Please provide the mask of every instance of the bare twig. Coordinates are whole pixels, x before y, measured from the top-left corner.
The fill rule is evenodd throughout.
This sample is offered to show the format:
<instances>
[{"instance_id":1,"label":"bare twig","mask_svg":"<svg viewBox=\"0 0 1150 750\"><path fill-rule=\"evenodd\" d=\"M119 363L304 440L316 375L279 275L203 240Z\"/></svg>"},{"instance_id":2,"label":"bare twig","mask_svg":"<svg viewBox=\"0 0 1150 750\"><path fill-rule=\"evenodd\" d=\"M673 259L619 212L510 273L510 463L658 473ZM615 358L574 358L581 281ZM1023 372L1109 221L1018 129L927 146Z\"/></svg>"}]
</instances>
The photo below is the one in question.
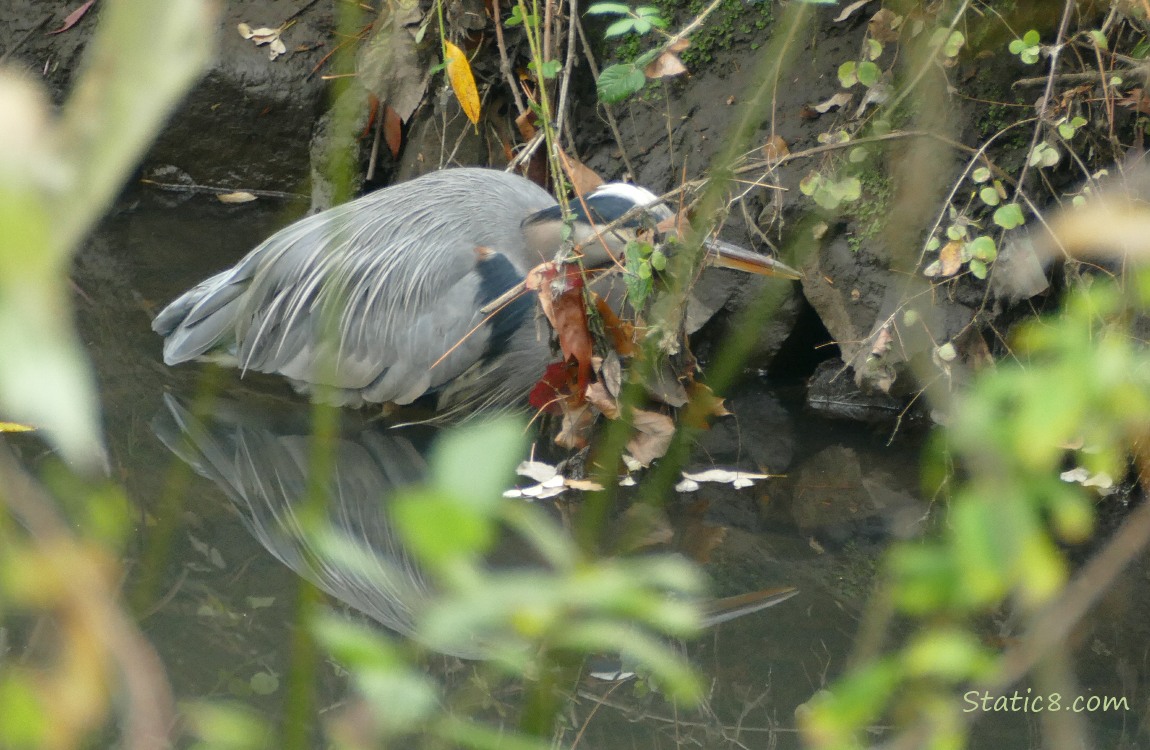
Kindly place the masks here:
<instances>
[{"instance_id":1,"label":"bare twig","mask_svg":"<svg viewBox=\"0 0 1150 750\"><path fill-rule=\"evenodd\" d=\"M148 179L142 178L139 183L164 191L186 193L220 195L238 192L246 192L257 197L294 200L295 199L306 199L307 195L278 191L213 186L194 184L164 183Z\"/></svg>"},{"instance_id":2,"label":"bare twig","mask_svg":"<svg viewBox=\"0 0 1150 750\"><path fill-rule=\"evenodd\" d=\"M608 123L619 150L628 174L634 179L637 174L627 154L627 150L623 143L623 139L611 106L603 103L602 107ZM579 35L586 60L594 78L598 81L599 75L599 70L580 19L576 15L572 15L572 22Z\"/></svg>"},{"instance_id":3,"label":"bare twig","mask_svg":"<svg viewBox=\"0 0 1150 750\"><path fill-rule=\"evenodd\" d=\"M518 83L513 75L503 34L500 0L493 0L493 6L495 18L495 27L497 46L500 57L500 69L511 92L516 106L517 114L522 114L527 110L520 93Z\"/></svg>"}]
</instances>

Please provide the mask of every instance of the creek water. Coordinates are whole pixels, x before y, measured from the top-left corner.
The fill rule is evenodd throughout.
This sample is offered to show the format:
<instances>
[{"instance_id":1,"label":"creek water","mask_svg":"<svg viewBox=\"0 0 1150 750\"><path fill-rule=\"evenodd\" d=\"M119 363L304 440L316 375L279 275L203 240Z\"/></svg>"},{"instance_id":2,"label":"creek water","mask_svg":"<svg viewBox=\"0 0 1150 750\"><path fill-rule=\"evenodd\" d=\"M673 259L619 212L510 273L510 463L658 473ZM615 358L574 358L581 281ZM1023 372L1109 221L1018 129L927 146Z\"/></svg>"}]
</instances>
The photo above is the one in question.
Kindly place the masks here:
<instances>
[{"instance_id":1,"label":"creek water","mask_svg":"<svg viewBox=\"0 0 1150 750\"><path fill-rule=\"evenodd\" d=\"M103 225L77 264L78 320L99 380L113 472L126 487L137 522L125 554L126 593L164 662L178 699L235 699L280 722L308 553L280 527L306 480L306 407L282 385L223 371L209 376L218 394L216 411L192 417L185 409L204 389L205 367L162 365L159 338L149 330L150 316L184 289L232 263L301 210L268 203L226 206L204 197L177 202L133 194ZM802 408L801 386L756 380L742 385L729 404L733 412L703 437L692 466L735 466L782 475L740 490L712 484L666 499L672 547L702 562L718 597L793 585L800 593L773 607L714 627L684 649L709 686L703 710L677 709L636 681L612 683L587 677L572 692L562 744L596 748L725 747L800 747L794 711L845 670L885 548L895 539L915 537L937 511L919 489L919 459L926 433L913 427L901 431L822 419ZM1087 716L1098 747L1136 747L1150 741L1146 724L1146 561L1122 583L1127 596L1110 596L1075 636L1081 693L1128 697L1130 711ZM390 490L419 477L428 436L420 432L398 434L371 423L346 430L337 453L342 489L333 506L344 523L404 571L414 568L380 512ZM396 594L345 581L342 590L317 574L310 568L336 610L410 637L409 598L425 591L416 569ZM1038 713L990 711L976 724L977 747L1038 747ZM348 703L350 690L345 673L323 661L315 674L316 726ZM425 655L428 673L454 687L476 680L471 653ZM482 717L514 724L520 694L501 687L474 701ZM987 638L1012 638L1011 622L986 622Z\"/></svg>"}]
</instances>

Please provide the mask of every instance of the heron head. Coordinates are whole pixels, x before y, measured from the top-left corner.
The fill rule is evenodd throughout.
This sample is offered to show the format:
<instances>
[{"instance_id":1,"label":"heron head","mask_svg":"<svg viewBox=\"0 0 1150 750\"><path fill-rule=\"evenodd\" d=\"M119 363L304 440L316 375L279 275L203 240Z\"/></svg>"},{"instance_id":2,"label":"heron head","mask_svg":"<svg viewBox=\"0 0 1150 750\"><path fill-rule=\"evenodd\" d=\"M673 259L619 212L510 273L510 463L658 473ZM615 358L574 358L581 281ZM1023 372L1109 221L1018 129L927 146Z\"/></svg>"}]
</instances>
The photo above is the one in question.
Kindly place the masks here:
<instances>
[{"instance_id":1,"label":"heron head","mask_svg":"<svg viewBox=\"0 0 1150 750\"><path fill-rule=\"evenodd\" d=\"M606 183L580 199L571 201L573 241L583 251L585 264L591 268L608 266L621 256L628 242L634 240L639 232L646 230L653 236L674 222L675 212L648 190L628 183ZM748 272L794 279L802 277L798 272L776 260L717 239L708 238L704 242L708 263ZM542 260L550 260L561 244L560 236L563 223L561 208L557 205L531 215L523 223L523 229L531 250L538 251Z\"/></svg>"}]
</instances>

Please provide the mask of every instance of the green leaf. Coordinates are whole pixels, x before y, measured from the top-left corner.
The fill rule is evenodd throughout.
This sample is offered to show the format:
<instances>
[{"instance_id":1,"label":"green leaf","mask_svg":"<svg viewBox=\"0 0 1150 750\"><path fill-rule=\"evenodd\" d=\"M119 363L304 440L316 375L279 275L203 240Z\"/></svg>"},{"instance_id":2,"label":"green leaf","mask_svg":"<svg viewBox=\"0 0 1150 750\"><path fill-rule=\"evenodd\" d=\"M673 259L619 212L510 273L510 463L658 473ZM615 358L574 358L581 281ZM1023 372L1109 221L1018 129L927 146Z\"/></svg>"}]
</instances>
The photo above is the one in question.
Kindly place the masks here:
<instances>
[{"instance_id":1,"label":"green leaf","mask_svg":"<svg viewBox=\"0 0 1150 750\"><path fill-rule=\"evenodd\" d=\"M867 45L867 51L866 53L869 60L877 60L881 55L883 51L883 44L877 40L869 37L866 41Z\"/></svg>"},{"instance_id":2,"label":"green leaf","mask_svg":"<svg viewBox=\"0 0 1150 750\"><path fill-rule=\"evenodd\" d=\"M505 416L486 421L468 423L450 431L445 431L433 447L430 459L432 486L454 501L462 501L485 512L492 512L502 500L502 494L515 476L514 471L527 447L528 441L522 420Z\"/></svg>"},{"instance_id":3,"label":"green leaf","mask_svg":"<svg viewBox=\"0 0 1150 750\"><path fill-rule=\"evenodd\" d=\"M838 76L841 86L848 89L858 82L857 71L857 63L854 61L848 61L841 64L838 69Z\"/></svg>"},{"instance_id":4,"label":"green leaf","mask_svg":"<svg viewBox=\"0 0 1150 750\"><path fill-rule=\"evenodd\" d=\"M270 695L275 693L279 687L279 679L273 674L269 672L258 672L251 677L249 681L249 685L253 693L257 695Z\"/></svg>"},{"instance_id":5,"label":"green leaf","mask_svg":"<svg viewBox=\"0 0 1150 750\"><path fill-rule=\"evenodd\" d=\"M913 677L938 677L955 683L983 675L991 662L989 655L974 635L954 628L939 628L929 630L914 638L904 651L902 657L905 670Z\"/></svg>"},{"instance_id":6,"label":"green leaf","mask_svg":"<svg viewBox=\"0 0 1150 750\"><path fill-rule=\"evenodd\" d=\"M972 275L981 280L986 278L988 274L988 267L984 261L977 259L972 259L967 263Z\"/></svg>"},{"instance_id":7,"label":"green leaf","mask_svg":"<svg viewBox=\"0 0 1150 750\"><path fill-rule=\"evenodd\" d=\"M1037 47L1032 47L1024 50L1020 56L1023 63L1032 64L1036 63L1040 55L1040 49Z\"/></svg>"},{"instance_id":8,"label":"green leaf","mask_svg":"<svg viewBox=\"0 0 1150 750\"><path fill-rule=\"evenodd\" d=\"M392 501L390 509L393 522L401 534L409 549L430 565L441 566L454 559L477 556L486 552L495 541L496 531L494 520L476 508L429 492L408 491Z\"/></svg>"},{"instance_id":9,"label":"green leaf","mask_svg":"<svg viewBox=\"0 0 1150 750\"><path fill-rule=\"evenodd\" d=\"M997 249L994 241L990 236L983 235L973 239L969 244L971 254L973 258L987 262L993 262L997 256Z\"/></svg>"},{"instance_id":10,"label":"green leaf","mask_svg":"<svg viewBox=\"0 0 1150 750\"><path fill-rule=\"evenodd\" d=\"M1100 49L1104 50L1108 49L1108 41L1106 35L1101 31L1097 29L1093 29L1088 32L1094 44Z\"/></svg>"},{"instance_id":11,"label":"green leaf","mask_svg":"<svg viewBox=\"0 0 1150 750\"><path fill-rule=\"evenodd\" d=\"M972 180L976 183L983 183L990 179L991 175L990 169L986 167L977 167L972 173Z\"/></svg>"},{"instance_id":12,"label":"green leaf","mask_svg":"<svg viewBox=\"0 0 1150 750\"><path fill-rule=\"evenodd\" d=\"M857 70L857 75L858 81L868 88L877 83L881 75L881 70L874 62L866 61L859 64Z\"/></svg>"},{"instance_id":13,"label":"green leaf","mask_svg":"<svg viewBox=\"0 0 1150 750\"><path fill-rule=\"evenodd\" d=\"M584 13L588 15L602 15L606 14L619 15L627 15L631 12L629 6L620 3L604 2L599 2L591 5ZM514 6L514 10L518 10L518 6Z\"/></svg>"},{"instance_id":14,"label":"green leaf","mask_svg":"<svg viewBox=\"0 0 1150 750\"><path fill-rule=\"evenodd\" d=\"M604 37L609 38L623 35L637 29L636 24L640 22L635 19L628 17L619 20L611 24L604 32Z\"/></svg>"},{"instance_id":15,"label":"green leaf","mask_svg":"<svg viewBox=\"0 0 1150 750\"><path fill-rule=\"evenodd\" d=\"M546 62L541 66L540 75L545 79L551 79L556 77L562 69L562 63L557 60L551 60ZM528 62L528 68L534 70L535 68L535 61Z\"/></svg>"},{"instance_id":16,"label":"green leaf","mask_svg":"<svg viewBox=\"0 0 1150 750\"><path fill-rule=\"evenodd\" d=\"M1022 41L1029 47L1034 47L1040 44L1040 35L1038 31L1034 29L1030 29L1025 33Z\"/></svg>"},{"instance_id":17,"label":"green leaf","mask_svg":"<svg viewBox=\"0 0 1150 750\"><path fill-rule=\"evenodd\" d=\"M954 241L963 240L967 235L966 227L956 224L952 224L946 228L946 235L949 240Z\"/></svg>"},{"instance_id":18,"label":"green leaf","mask_svg":"<svg viewBox=\"0 0 1150 750\"><path fill-rule=\"evenodd\" d=\"M1010 42L1008 46L1010 53L1017 55L1021 53L1026 47L1025 43L1020 39L1015 39Z\"/></svg>"},{"instance_id":19,"label":"green leaf","mask_svg":"<svg viewBox=\"0 0 1150 750\"><path fill-rule=\"evenodd\" d=\"M602 71L597 82L597 90L600 101L607 103L617 103L636 93L642 89L646 82L644 71L633 63L624 63L610 66Z\"/></svg>"},{"instance_id":20,"label":"green leaf","mask_svg":"<svg viewBox=\"0 0 1150 750\"><path fill-rule=\"evenodd\" d=\"M949 35L943 48L943 52L946 57L952 58L958 55L965 43L965 37L960 31L954 30Z\"/></svg>"},{"instance_id":21,"label":"green leaf","mask_svg":"<svg viewBox=\"0 0 1150 750\"><path fill-rule=\"evenodd\" d=\"M652 25L647 19L638 19L634 21L634 32L641 35L650 31Z\"/></svg>"},{"instance_id":22,"label":"green leaf","mask_svg":"<svg viewBox=\"0 0 1150 750\"><path fill-rule=\"evenodd\" d=\"M991 186L985 186L979 192L979 196L983 203L989 206L997 206L1000 202L1000 197L996 189Z\"/></svg>"},{"instance_id":23,"label":"green leaf","mask_svg":"<svg viewBox=\"0 0 1150 750\"><path fill-rule=\"evenodd\" d=\"M666 269L667 261L666 255L660 251L656 251L652 253L650 260L650 265L657 271L663 271Z\"/></svg>"},{"instance_id":24,"label":"green leaf","mask_svg":"<svg viewBox=\"0 0 1150 750\"><path fill-rule=\"evenodd\" d=\"M1017 203L1003 204L994 212L993 221L999 226L1007 230L1015 228L1024 224L1025 222L1021 208Z\"/></svg>"}]
</instances>

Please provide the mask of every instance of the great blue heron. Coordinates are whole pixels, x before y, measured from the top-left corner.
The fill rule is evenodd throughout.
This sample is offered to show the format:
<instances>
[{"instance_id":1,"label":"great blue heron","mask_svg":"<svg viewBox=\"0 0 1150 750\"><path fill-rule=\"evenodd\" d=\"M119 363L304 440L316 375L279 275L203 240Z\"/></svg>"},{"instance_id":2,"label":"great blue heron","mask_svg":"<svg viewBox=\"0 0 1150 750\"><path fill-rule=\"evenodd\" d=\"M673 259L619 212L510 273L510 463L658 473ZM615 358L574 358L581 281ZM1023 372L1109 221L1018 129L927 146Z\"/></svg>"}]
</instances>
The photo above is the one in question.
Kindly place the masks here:
<instances>
[{"instance_id":1,"label":"great blue heron","mask_svg":"<svg viewBox=\"0 0 1150 750\"><path fill-rule=\"evenodd\" d=\"M559 205L546 191L521 176L489 169L461 168L439 171L376 192L296 222L264 241L232 268L209 278L170 303L156 318L152 328L164 337L164 361L170 365L196 359L213 359L242 369L284 375L299 389L339 405L361 405L365 402L405 404L432 395L436 411L458 413L522 402L552 358L547 340L541 340L534 324L535 293L525 293L487 314L482 310L522 282L530 269L553 258L562 246L563 220ZM638 219L592 240L599 229L640 205L656 221L673 215L648 190L619 183L605 185L574 205L573 240L581 246L585 268L605 267L614 261L639 225ZM711 242L708 249L720 264L797 279L797 273L774 260L724 243Z\"/></svg>"}]
</instances>

